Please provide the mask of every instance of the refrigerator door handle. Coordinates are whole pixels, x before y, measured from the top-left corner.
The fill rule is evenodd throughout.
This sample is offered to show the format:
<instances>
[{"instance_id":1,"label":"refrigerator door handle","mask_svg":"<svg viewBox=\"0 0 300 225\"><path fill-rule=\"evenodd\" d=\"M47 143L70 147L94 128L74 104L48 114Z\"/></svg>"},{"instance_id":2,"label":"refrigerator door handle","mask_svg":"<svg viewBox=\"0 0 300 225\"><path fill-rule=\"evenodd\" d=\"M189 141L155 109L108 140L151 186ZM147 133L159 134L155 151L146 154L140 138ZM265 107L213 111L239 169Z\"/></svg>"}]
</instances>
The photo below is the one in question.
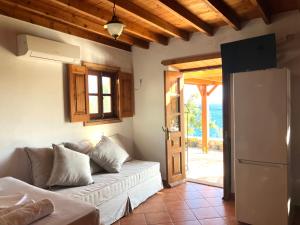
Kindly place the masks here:
<instances>
[{"instance_id":1,"label":"refrigerator door handle","mask_svg":"<svg viewBox=\"0 0 300 225\"><path fill-rule=\"evenodd\" d=\"M277 163L261 162L254 161L241 159L238 159L238 162L242 164L246 164L259 166L268 167L275 167L280 168L284 167L284 164Z\"/></svg>"}]
</instances>

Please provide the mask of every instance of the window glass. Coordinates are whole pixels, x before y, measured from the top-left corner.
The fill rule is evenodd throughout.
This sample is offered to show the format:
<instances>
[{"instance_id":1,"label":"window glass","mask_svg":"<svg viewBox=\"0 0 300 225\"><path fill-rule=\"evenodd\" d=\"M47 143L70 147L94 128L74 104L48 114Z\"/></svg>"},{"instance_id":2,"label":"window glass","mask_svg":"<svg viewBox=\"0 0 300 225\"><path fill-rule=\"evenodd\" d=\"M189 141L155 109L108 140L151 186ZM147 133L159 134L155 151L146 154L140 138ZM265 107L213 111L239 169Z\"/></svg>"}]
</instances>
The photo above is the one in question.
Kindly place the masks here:
<instances>
[{"instance_id":1,"label":"window glass","mask_svg":"<svg viewBox=\"0 0 300 225\"><path fill-rule=\"evenodd\" d=\"M180 116L172 116L170 123L170 128L169 128L171 132L176 132L180 130Z\"/></svg>"},{"instance_id":2,"label":"window glass","mask_svg":"<svg viewBox=\"0 0 300 225\"><path fill-rule=\"evenodd\" d=\"M112 78L103 76L102 79L102 90L103 94L111 94L111 79Z\"/></svg>"},{"instance_id":3,"label":"window glass","mask_svg":"<svg viewBox=\"0 0 300 225\"><path fill-rule=\"evenodd\" d=\"M94 75L88 75L88 92L91 94L97 94L98 92L98 77Z\"/></svg>"},{"instance_id":4,"label":"window glass","mask_svg":"<svg viewBox=\"0 0 300 225\"><path fill-rule=\"evenodd\" d=\"M104 96L103 99L103 113L111 113L112 111L112 105L111 96Z\"/></svg>"},{"instance_id":5,"label":"window glass","mask_svg":"<svg viewBox=\"0 0 300 225\"><path fill-rule=\"evenodd\" d=\"M99 113L99 107L98 100L98 96L89 96L89 110L90 114L95 114Z\"/></svg>"}]
</instances>

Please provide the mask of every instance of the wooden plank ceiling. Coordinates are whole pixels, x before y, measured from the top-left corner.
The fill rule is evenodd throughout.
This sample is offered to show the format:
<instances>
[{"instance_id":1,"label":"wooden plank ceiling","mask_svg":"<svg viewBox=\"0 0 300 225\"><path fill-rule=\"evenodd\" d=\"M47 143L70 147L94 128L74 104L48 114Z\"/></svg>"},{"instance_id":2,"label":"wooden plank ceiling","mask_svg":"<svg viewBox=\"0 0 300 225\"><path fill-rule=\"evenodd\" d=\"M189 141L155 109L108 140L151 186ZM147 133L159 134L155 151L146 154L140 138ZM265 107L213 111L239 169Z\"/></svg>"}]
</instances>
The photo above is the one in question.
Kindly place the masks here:
<instances>
[{"instance_id":1,"label":"wooden plank ceiling","mask_svg":"<svg viewBox=\"0 0 300 225\"><path fill-rule=\"evenodd\" d=\"M198 71L184 72L184 80L185 84L202 85L221 85L222 83L222 69L220 68L216 68L218 69L213 69Z\"/></svg>"},{"instance_id":2,"label":"wooden plank ceiling","mask_svg":"<svg viewBox=\"0 0 300 225\"><path fill-rule=\"evenodd\" d=\"M63 32L114 47L130 51L132 45L147 49L150 42L156 42L164 45L168 45L169 39L173 37L182 39L188 41L192 33L196 32L200 32L204 35L213 36L217 28L221 26L228 25L237 30L243 29L243 22L255 18L262 18L266 24L272 23L272 15L278 13L291 10L300 9L300 0L146 0L116 0L117 10L117 15L126 26L124 31L120 38L115 42L112 38L102 26L111 19L112 13L113 0L0 0L0 13L4 15L45 27Z\"/></svg>"}]
</instances>

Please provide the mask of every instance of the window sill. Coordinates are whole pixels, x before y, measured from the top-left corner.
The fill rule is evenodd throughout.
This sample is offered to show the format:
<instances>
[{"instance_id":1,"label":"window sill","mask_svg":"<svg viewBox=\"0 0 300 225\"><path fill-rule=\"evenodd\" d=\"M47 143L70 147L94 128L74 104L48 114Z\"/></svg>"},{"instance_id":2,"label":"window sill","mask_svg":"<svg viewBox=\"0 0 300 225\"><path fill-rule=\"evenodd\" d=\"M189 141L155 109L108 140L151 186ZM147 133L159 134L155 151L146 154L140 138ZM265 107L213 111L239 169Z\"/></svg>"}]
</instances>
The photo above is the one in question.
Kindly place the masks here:
<instances>
[{"instance_id":1,"label":"window sill","mask_svg":"<svg viewBox=\"0 0 300 225\"><path fill-rule=\"evenodd\" d=\"M122 119L118 118L109 118L111 119L106 119L92 120L85 122L84 121L84 126L89 126L100 125L105 124L118 123L122 122Z\"/></svg>"}]
</instances>

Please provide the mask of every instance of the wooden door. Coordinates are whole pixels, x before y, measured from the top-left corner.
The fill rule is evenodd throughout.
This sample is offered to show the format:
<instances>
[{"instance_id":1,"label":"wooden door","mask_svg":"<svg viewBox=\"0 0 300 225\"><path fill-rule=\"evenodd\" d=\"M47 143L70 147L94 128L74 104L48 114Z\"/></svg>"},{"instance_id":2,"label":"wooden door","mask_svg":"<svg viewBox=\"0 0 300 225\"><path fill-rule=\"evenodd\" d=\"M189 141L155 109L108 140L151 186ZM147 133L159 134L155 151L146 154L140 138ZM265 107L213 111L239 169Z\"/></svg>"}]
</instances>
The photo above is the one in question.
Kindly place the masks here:
<instances>
[{"instance_id":1,"label":"wooden door","mask_svg":"<svg viewBox=\"0 0 300 225\"><path fill-rule=\"evenodd\" d=\"M167 169L167 183L171 186L184 182L186 177L185 160L185 156L184 123L184 114L183 91L184 81L183 76L180 72L170 71L166 71L165 74L165 125L164 129L166 136L166 147Z\"/></svg>"}]
</instances>

